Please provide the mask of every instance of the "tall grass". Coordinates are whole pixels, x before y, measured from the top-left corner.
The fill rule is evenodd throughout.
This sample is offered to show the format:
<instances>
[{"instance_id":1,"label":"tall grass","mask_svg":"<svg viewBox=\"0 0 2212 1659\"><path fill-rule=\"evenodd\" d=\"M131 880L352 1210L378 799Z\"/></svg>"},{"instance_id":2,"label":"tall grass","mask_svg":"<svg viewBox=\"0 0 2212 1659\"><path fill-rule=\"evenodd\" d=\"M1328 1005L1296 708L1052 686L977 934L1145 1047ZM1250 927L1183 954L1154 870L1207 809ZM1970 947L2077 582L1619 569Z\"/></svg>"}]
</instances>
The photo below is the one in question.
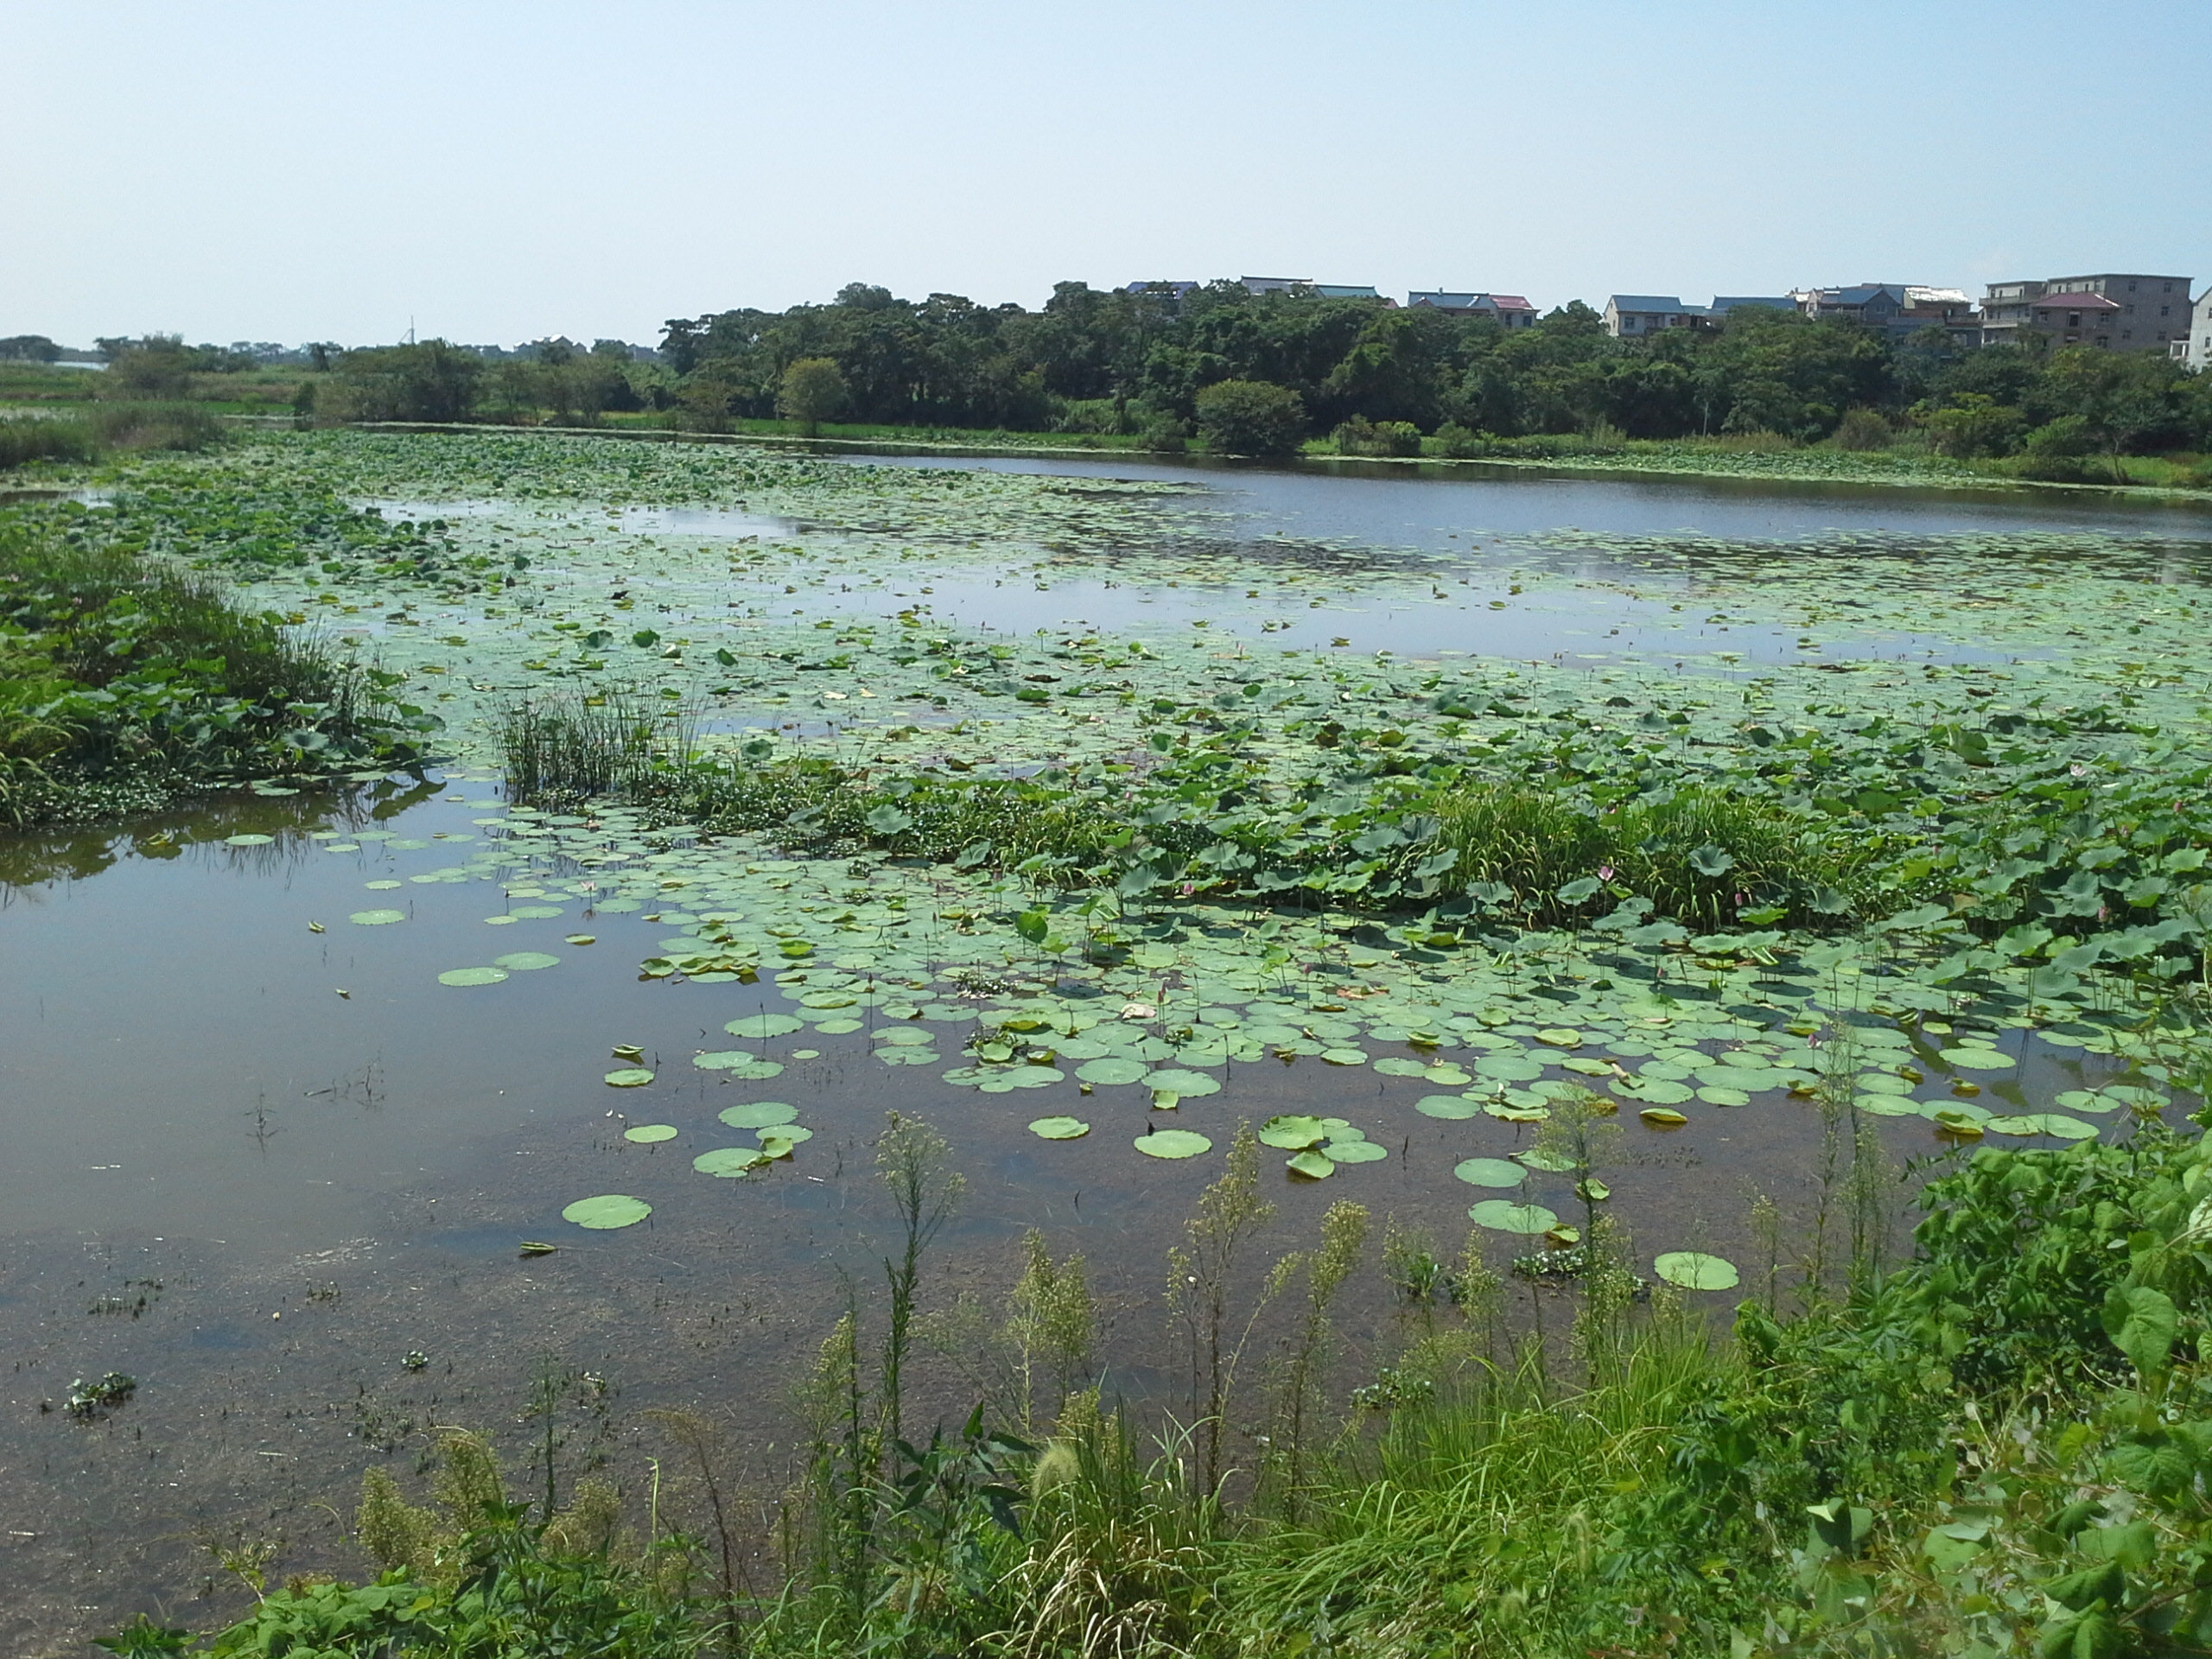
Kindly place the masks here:
<instances>
[{"instance_id":1,"label":"tall grass","mask_svg":"<svg viewBox=\"0 0 2212 1659\"><path fill-rule=\"evenodd\" d=\"M1864 857L1770 804L1713 790L1683 790L1663 802L1633 802L1596 813L1554 791L1496 784L1451 791L1433 803L1440 843L1459 854L1452 875L1461 883L1497 883L1513 890L1513 906L1535 919L1554 921L1574 916L1577 907L1557 898L1560 887L1610 870L1604 883L1649 899L1656 913L1715 928L1732 923L1741 893L1748 902L1781 902L1792 920L1804 921L1825 894L1847 889Z\"/></svg>"},{"instance_id":2,"label":"tall grass","mask_svg":"<svg viewBox=\"0 0 2212 1659\"><path fill-rule=\"evenodd\" d=\"M41 460L81 462L94 459L99 448L96 436L88 422L76 416L13 418L0 422L0 471Z\"/></svg>"},{"instance_id":3,"label":"tall grass","mask_svg":"<svg viewBox=\"0 0 2212 1659\"><path fill-rule=\"evenodd\" d=\"M616 687L597 696L524 702L512 706L501 716L499 741L508 792L512 799L532 805L571 805L597 796L645 787L657 765L671 757L680 767L690 749L690 719L686 710L667 711L629 688Z\"/></svg>"},{"instance_id":4,"label":"tall grass","mask_svg":"<svg viewBox=\"0 0 2212 1659\"><path fill-rule=\"evenodd\" d=\"M1662 1317L1642 1330L1609 1373L1580 1389L1558 1395L1529 1349L1510 1367L1468 1363L1441 1379L1427 1402L1398 1409L1376 1443L1348 1447L1323 1478L1309 1484L1302 1522L1247 1535L1230 1551L1219 1586L1225 1619L1249 1652L1293 1652L1323 1630L1345 1651L1402 1653L1580 1650L1607 1552L1605 1515L1618 1496L1665 1475L1672 1427L1738 1363L1711 1345L1700 1323Z\"/></svg>"},{"instance_id":5,"label":"tall grass","mask_svg":"<svg viewBox=\"0 0 2212 1659\"><path fill-rule=\"evenodd\" d=\"M0 471L40 460L90 463L110 451L202 450L219 443L226 435L221 418L203 406L191 404L122 402L84 404L65 416L0 420Z\"/></svg>"}]
</instances>

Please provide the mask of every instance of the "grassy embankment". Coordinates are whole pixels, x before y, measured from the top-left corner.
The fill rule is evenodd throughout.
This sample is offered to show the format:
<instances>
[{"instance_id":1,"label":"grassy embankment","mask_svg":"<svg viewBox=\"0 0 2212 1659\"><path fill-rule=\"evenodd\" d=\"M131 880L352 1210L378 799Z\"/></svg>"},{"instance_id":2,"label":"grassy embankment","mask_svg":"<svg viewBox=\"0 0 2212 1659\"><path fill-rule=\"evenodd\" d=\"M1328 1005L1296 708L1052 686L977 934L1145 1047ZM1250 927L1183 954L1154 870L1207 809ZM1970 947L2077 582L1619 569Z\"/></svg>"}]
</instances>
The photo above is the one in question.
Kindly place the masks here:
<instances>
[{"instance_id":1,"label":"grassy embankment","mask_svg":"<svg viewBox=\"0 0 2212 1659\"><path fill-rule=\"evenodd\" d=\"M1865 1142L1835 1103L1846 1146L1820 1245L1796 1262L1776 1251L1717 1340L1662 1289L1645 1305L1601 1229L1595 1269L1552 1300L1551 1332L1501 1341L1496 1279L1474 1239L1456 1263L1395 1227L1382 1240L1403 1352L1341 1408L1324 1401L1338 1293L1368 1243L1362 1206L1334 1205L1315 1248L1275 1262L1258 1295L1280 1300L1285 1333L1268 1355L1247 1354L1250 1234L1268 1212L1248 1133L1170 1261L1192 1332L1191 1392L1215 1407L1150 1446L1083 1381L1091 1319L1079 1261L1055 1262L1037 1244L999 1322L969 1304L959 1328L931 1332L1002 1378L963 1430L916 1445L899 1433L899 1335L875 1363L868 1338L899 1329L935 1221L959 1192L938 1141L911 1120L887 1135L879 1166L916 1249L889 1258L891 1306L842 1319L794 1399L804 1473L759 1530L703 1424L668 1415L670 1508L626 1510L613 1486L587 1478L561 1493L552 1453L511 1492L482 1443L452 1435L432 1507L416 1508L381 1471L366 1478L355 1535L384 1573L357 1586L304 1580L272 1590L207 1649L219 1655L467 1656L582 1650L622 1659L716 1651L765 1656L895 1655L2000 1654L2089 1659L2204 1652L2212 1643L2212 1522L2201 1495L2212 1464L2212 1369L2205 1365L2207 1166L2201 1143L2145 1121L2126 1144L1980 1155L1927 1189L1914 1261L1886 1268ZM120 1653L198 1651L184 1633L146 1623L110 1643ZM1551 1147L1567 1155L1602 1124L1567 1116ZM688 1533L675 1522L677 1469L690 1472ZM1227 1415L1243 1430L1233 1458L1211 1430Z\"/></svg>"}]
</instances>

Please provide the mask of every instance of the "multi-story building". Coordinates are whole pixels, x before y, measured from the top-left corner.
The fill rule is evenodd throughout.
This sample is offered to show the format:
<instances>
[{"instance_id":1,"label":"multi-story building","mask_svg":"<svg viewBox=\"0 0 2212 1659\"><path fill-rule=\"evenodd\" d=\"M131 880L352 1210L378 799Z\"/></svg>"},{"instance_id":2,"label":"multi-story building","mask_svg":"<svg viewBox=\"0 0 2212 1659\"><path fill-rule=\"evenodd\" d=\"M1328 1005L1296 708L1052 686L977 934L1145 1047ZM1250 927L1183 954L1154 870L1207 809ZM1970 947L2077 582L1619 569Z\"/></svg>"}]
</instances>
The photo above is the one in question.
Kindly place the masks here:
<instances>
[{"instance_id":1,"label":"multi-story building","mask_svg":"<svg viewBox=\"0 0 2212 1659\"><path fill-rule=\"evenodd\" d=\"M2174 355L2181 359L2190 370L2202 373L2212 368L2212 288L2195 302L2187 340L2175 343Z\"/></svg>"},{"instance_id":2,"label":"multi-story building","mask_svg":"<svg viewBox=\"0 0 2212 1659\"><path fill-rule=\"evenodd\" d=\"M1450 315L1488 317L1509 331L1533 327L1539 317L1535 308L1523 296L1479 292L1415 291L1409 293L1407 304L1409 309L1432 310Z\"/></svg>"},{"instance_id":3,"label":"multi-story building","mask_svg":"<svg viewBox=\"0 0 2212 1659\"><path fill-rule=\"evenodd\" d=\"M2187 340L2190 333L2190 276L2106 273L2034 281L2020 280L1991 283L1985 296L1980 336L1983 344L2018 344L2035 338L2051 346L2078 345L2117 351L2149 351L2169 356L2174 340Z\"/></svg>"}]
</instances>

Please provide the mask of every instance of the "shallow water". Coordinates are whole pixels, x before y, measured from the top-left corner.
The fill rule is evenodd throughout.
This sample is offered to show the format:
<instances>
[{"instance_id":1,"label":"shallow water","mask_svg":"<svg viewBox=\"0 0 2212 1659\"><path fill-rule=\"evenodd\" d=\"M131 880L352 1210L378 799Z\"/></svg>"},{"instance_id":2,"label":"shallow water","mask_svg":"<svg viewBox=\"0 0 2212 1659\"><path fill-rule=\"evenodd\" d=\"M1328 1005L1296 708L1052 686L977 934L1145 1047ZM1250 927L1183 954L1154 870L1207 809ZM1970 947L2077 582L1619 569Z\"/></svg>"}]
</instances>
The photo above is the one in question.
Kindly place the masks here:
<instances>
[{"instance_id":1,"label":"shallow water","mask_svg":"<svg viewBox=\"0 0 2212 1659\"><path fill-rule=\"evenodd\" d=\"M0 839L0 1338L17 1360L0 1451L16 1524L0 1546L0 1646L24 1654L73 1651L69 1637L121 1623L156 1588L197 1619L206 1539L248 1520L286 1539L284 1566L355 1570L317 1504L345 1505L366 1462L404 1469L435 1421L510 1430L540 1355L598 1373L609 1393L574 1409L574 1433L627 1480L643 1469L634 1414L649 1405L706 1406L759 1447L789 1440L779 1393L835 1318L842 1273L871 1282L885 1225L868 1162L887 1109L920 1114L944 1128L972 1184L965 1216L942 1248L939 1289L1003 1290L1024 1228L1091 1258L1110 1385L1141 1399L1173 1396L1157 1295L1164 1249L1220 1158L1161 1163L1130 1149L1147 1127L1197 1128L1221 1143L1236 1121L1297 1110L1344 1117L1389 1155L1308 1184L1264 1164L1281 1213L1268 1247L1306 1243L1325 1205L1346 1198L1429 1228L1448 1252L1480 1192L1453 1178L1455 1160L1526 1149L1534 1127L1484 1116L1443 1122L1413 1110L1437 1084L1314 1057L1214 1065L1220 1091L1161 1109L1141 1089L1052 1085L992 1096L944 1079L974 1016L1008 999L938 989L964 1017L936 1020L945 1064L891 1067L874 1058L868 1026L745 1042L785 1071L750 1084L690 1061L735 1043L724 1022L794 1005L804 987L639 978L639 964L691 917L605 904L624 865L469 866L516 830L483 774L378 784L344 798L232 798L113 835ZM1960 534L2105 529L2172 581L2195 581L2204 552L2202 517L2065 500L1575 479L1371 477L1097 463L957 462L957 466L1204 484L1175 555L1196 576L997 575L982 568L915 570L778 600L811 616L910 607L1007 636L1082 619L1118 632L1213 626L1324 649L1603 660L1738 652L1747 664L1805 660L1795 625L1707 621L1695 554L1634 556L1538 541L1561 528L1788 540L1824 531ZM1643 1253L1697 1243L1755 1268L1742 1219L1750 1185L1808 1214L1822 1127L1813 1105L1772 1088L1669 1131L1630 1121L1608 1183ZM524 518L668 543L819 534L798 519L684 507L592 512L484 502L479 526ZM789 1101L816 1135L791 1160L742 1181L698 1175L692 1157L745 1139L715 1121L728 1103ZM2034 1109L2122 1068L2007 1028L1990 1012L1989 1039L2020 1063L1982 1096L1993 1108ZM1827 628L1819 655L1989 662L2020 654L1951 629ZM1247 605L1243 579L1206 581L1210 544L1245 571L1261 558L1329 575L1321 610ZM112 1370L140 1377L138 1397L96 1425L48 1410L73 1378ZM655 1205L642 1226L588 1235L560 1218L570 1199L619 1191ZM561 958L496 984L448 987L438 973L531 950ZM1924 1119L1875 1120L1895 1158L1944 1153ZM614 1045L638 1045L651 1086L609 1089ZM1532 1173L1525 1192L1570 1218L1580 1212L1562 1177ZM1025 1125L1064 1112L1094 1124L1084 1139L1048 1143ZM1552 580L1504 613L1489 607L1522 565ZM1346 1316L1354 1338L1382 1336L1392 1316L1372 1297ZM1433 1061L1439 1050L1365 1039L1370 1060ZM1951 1073L1923 1044L1922 1100L1942 1098ZM470 504L393 501L387 510L461 520ZM924 1388L932 1409L972 1404L942 1372ZM633 1145L623 1126L672 1123L676 1139ZM349 914L387 906L403 923L357 925ZM563 913L489 925L522 902ZM558 1243L556 1255L518 1261L523 1239Z\"/></svg>"}]
</instances>

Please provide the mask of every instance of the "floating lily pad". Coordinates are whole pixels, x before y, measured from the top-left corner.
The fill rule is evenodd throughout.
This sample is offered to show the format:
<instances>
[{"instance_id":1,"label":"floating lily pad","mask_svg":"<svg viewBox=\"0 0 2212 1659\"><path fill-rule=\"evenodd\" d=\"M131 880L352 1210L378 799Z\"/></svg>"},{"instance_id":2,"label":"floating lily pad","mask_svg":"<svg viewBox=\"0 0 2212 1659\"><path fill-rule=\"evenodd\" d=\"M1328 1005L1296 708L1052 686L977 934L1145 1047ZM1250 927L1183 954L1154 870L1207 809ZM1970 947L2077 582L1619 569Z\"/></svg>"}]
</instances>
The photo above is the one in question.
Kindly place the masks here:
<instances>
[{"instance_id":1,"label":"floating lily pad","mask_svg":"<svg viewBox=\"0 0 2212 1659\"><path fill-rule=\"evenodd\" d=\"M235 847L250 847L272 844L275 838L268 835L255 833L242 833L223 838L225 844Z\"/></svg>"},{"instance_id":2,"label":"floating lily pad","mask_svg":"<svg viewBox=\"0 0 2212 1659\"><path fill-rule=\"evenodd\" d=\"M814 1130L796 1123L787 1122L762 1128L758 1131L758 1137L765 1145L771 1138L780 1140L789 1147L804 1143L814 1138Z\"/></svg>"},{"instance_id":3,"label":"floating lily pad","mask_svg":"<svg viewBox=\"0 0 2212 1659\"><path fill-rule=\"evenodd\" d=\"M2014 1136L2047 1135L2067 1141L2094 1139L2098 1132L2095 1127L2079 1119L2056 1113L1990 1116L1981 1126L1986 1132Z\"/></svg>"},{"instance_id":4,"label":"floating lily pad","mask_svg":"<svg viewBox=\"0 0 2212 1659\"><path fill-rule=\"evenodd\" d=\"M1324 1048L1319 1057L1325 1063L1339 1066L1358 1066L1367 1063L1368 1057L1364 1050L1346 1046Z\"/></svg>"},{"instance_id":5,"label":"floating lily pad","mask_svg":"<svg viewBox=\"0 0 2212 1659\"><path fill-rule=\"evenodd\" d=\"M1503 1159L1475 1156L1463 1160L1454 1166L1453 1173L1459 1179L1476 1185L1499 1188L1516 1187L1524 1181L1528 1172L1522 1166Z\"/></svg>"},{"instance_id":6,"label":"floating lily pad","mask_svg":"<svg viewBox=\"0 0 2212 1659\"><path fill-rule=\"evenodd\" d=\"M437 976L439 983L450 986L477 986L500 982L509 977L506 970L487 966L455 969L440 973Z\"/></svg>"},{"instance_id":7,"label":"floating lily pad","mask_svg":"<svg viewBox=\"0 0 2212 1659\"><path fill-rule=\"evenodd\" d=\"M1585 1040L1582 1033L1577 1029L1564 1027L1548 1027L1540 1029L1535 1033L1535 1040L1547 1046L1566 1049L1580 1047Z\"/></svg>"},{"instance_id":8,"label":"floating lily pad","mask_svg":"<svg viewBox=\"0 0 2212 1659\"><path fill-rule=\"evenodd\" d=\"M1456 1095L1429 1095L1415 1102L1414 1109L1425 1116L1443 1121L1455 1121L1470 1119L1480 1114L1483 1109L1478 1102Z\"/></svg>"},{"instance_id":9,"label":"floating lily pad","mask_svg":"<svg viewBox=\"0 0 2212 1659\"><path fill-rule=\"evenodd\" d=\"M582 1228L604 1230L625 1228L645 1219L652 1213L652 1205L629 1195L607 1194L576 1200L565 1206L562 1212L563 1218Z\"/></svg>"},{"instance_id":10,"label":"floating lily pad","mask_svg":"<svg viewBox=\"0 0 2212 1659\"><path fill-rule=\"evenodd\" d=\"M1338 1164L1361 1163L1387 1160L1390 1154L1386 1147L1363 1139L1351 1140L1332 1135L1331 1140L1319 1150L1332 1161Z\"/></svg>"},{"instance_id":11,"label":"floating lily pad","mask_svg":"<svg viewBox=\"0 0 2212 1659\"><path fill-rule=\"evenodd\" d=\"M1091 1125L1079 1119L1063 1116L1040 1118L1031 1122L1027 1126L1032 1133L1047 1140L1060 1141L1079 1138L1089 1134Z\"/></svg>"},{"instance_id":12,"label":"floating lily pad","mask_svg":"<svg viewBox=\"0 0 2212 1659\"><path fill-rule=\"evenodd\" d=\"M1468 1211L1469 1218L1479 1225L1494 1230L1531 1236L1544 1233L1559 1224L1556 1213L1541 1205L1516 1204L1504 1199L1487 1199L1473 1205Z\"/></svg>"},{"instance_id":13,"label":"floating lily pad","mask_svg":"<svg viewBox=\"0 0 2212 1659\"><path fill-rule=\"evenodd\" d=\"M2012 1069L2016 1064L2014 1058L1991 1048L1963 1046L1942 1049L1939 1052L1945 1062L1956 1068L1992 1071Z\"/></svg>"},{"instance_id":14,"label":"floating lily pad","mask_svg":"<svg viewBox=\"0 0 2212 1659\"><path fill-rule=\"evenodd\" d=\"M1695 1250L1662 1253L1655 1258L1654 1268L1659 1277L1681 1288L1701 1291L1722 1291L1738 1287L1741 1278L1736 1267L1724 1258Z\"/></svg>"},{"instance_id":15,"label":"floating lily pad","mask_svg":"<svg viewBox=\"0 0 2212 1659\"><path fill-rule=\"evenodd\" d=\"M1268 1119L1257 1134L1262 1144L1285 1150L1301 1150L1312 1147L1327 1137L1328 1132L1318 1117L1294 1115L1284 1115Z\"/></svg>"},{"instance_id":16,"label":"floating lily pad","mask_svg":"<svg viewBox=\"0 0 2212 1659\"><path fill-rule=\"evenodd\" d=\"M1166 1160L1184 1160L1211 1151L1212 1143L1206 1136L1192 1131L1169 1129L1155 1131L1136 1138L1133 1143L1137 1150L1149 1156Z\"/></svg>"},{"instance_id":17,"label":"floating lily pad","mask_svg":"<svg viewBox=\"0 0 2212 1659\"><path fill-rule=\"evenodd\" d=\"M1651 1127L1665 1128L1677 1128L1686 1124L1690 1121L1684 1114L1664 1107L1646 1107L1637 1114L1643 1122Z\"/></svg>"},{"instance_id":18,"label":"floating lily pad","mask_svg":"<svg viewBox=\"0 0 2212 1659\"><path fill-rule=\"evenodd\" d=\"M624 1137L626 1141L641 1144L657 1143L676 1138L679 1133L677 1126L664 1124L639 1124L625 1128Z\"/></svg>"},{"instance_id":19,"label":"floating lily pad","mask_svg":"<svg viewBox=\"0 0 2212 1659\"><path fill-rule=\"evenodd\" d=\"M1398 1056L1389 1056L1374 1062L1373 1069L1379 1075L1400 1077L1427 1077L1431 1068L1424 1062Z\"/></svg>"},{"instance_id":20,"label":"floating lily pad","mask_svg":"<svg viewBox=\"0 0 2212 1659\"><path fill-rule=\"evenodd\" d=\"M1316 1150L1305 1150L1298 1153L1286 1160L1286 1167L1292 1173L1310 1179L1324 1179L1334 1173L1335 1163L1324 1154Z\"/></svg>"},{"instance_id":21,"label":"floating lily pad","mask_svg":"<svg viewBox=\"0 0 2212 1659\"><path fill-rule=\"evenodd\" d=\"M764 1040L799 1030L804 1022L795 1016L780 1014L761 1014L728 1021L723 1028L731 1034L756 1040Z\"/></svg>"},{"instance_id":22,"label":"floating lily pad","mask_svg":"<svg viewBox=\"0 0 2212 1659\"><path fill-rule=\"evenodd\" d=\"M766 1160L764 1151L758 1147L734 1147L714 1149L694 1158L692 1167L698 1173L720 1178L729 1178L741 1175L758 1166Z\"/></svg>"},{"instance_id":23,"label":"floating lily pad","mask_svg":"<svg viewBox=\"0 0 2212 1659\"><path fill-rule=\"evenodd\" d=\"M556 965L560 960L557 956L543 952L523 951L506 954L493 959L495 965L512 971L534 971Z\"/></svg>"},{"instance_id":24,"label":"floating lily pad","mask_svg":"<svg viewBox=\"0 0 2212 1659\"><path fill-rule=\"evenodd\" d=\"M407 919L407 912L395 909L369 909L351 913L348 919L353 924L367 926L386 925L404 922Z\"/></svg>"},{"instance_id":25,"label":"floating lily pad","mask_svg":"<svg viewBox=\"0 0 2212 1659\"><path fill-rule=\"evenodd\" d=\"M1109 1086L1137 1084L1144 1079L1150 1069L1144 1061L1123 1057L1116 1056L1090 1060L1077 1068L1075 1075L1079 1079L1094 1084Z\"/></svg>"},{"instance_id":26,"label":"floating lily pad","mask_svg":"<svg viewBox=\"0 0 2212 1659\"><path fill-rule=\"evenodd\" d=\"M560 917L566 912L559 906L537 905L512 907L507 914L518 920L533 919L548 919Z\"/></svg>"},{"instance_id":27,"label":"floating lily pad","mask_svg":"<svg viewBox=\"0 0 2212 1659\"><path fill-rule=\"evenodd\" d=\"M755 1130L791 1123L798 1117L797 1109L789 1103L779 1102L758 1102L731 1106L716 1114L720 1122L734 1128Z\"/></svg>"},{"instance_id":28,"label":"floating lily pad","mask_svg":"<svg viewBox=\"0 0 2212 1659\"><path fill-rule=\"evenodd\" d=\"M1210 1096L1219 1091L1221 1082L1209 1075L1180 1069L1166 1069L1150 1071L1142 1077L1142 1083L1158 1093L1171 1093L1180 1098Z\"/></svg>"},{"instance_id":29,"label":"floating lily pad","mask_svg":"<svg viewBox=\"0 0 2212 1659\"><path fill-rule=\"evenodd\" d=\"M1541 1104L1521 1104L1507 1100L1493 1100L1484 1103L1482 1109L1484 1113L1503 1121L1521 1122L1545 1121L1549 1116L1548 1108Z\"/></svg>"},{"instance_id":30,"label":"floating lily pad","mask_svg":"<svg viewBox=\"0 0 2212 1659\"><path fill-rule=\"evenodd\" d=\"M1855 1097L1853 1103L1857 1109L1872 1116L1897 1117L1920 1115L1920 1103L1910 1097L1879 1094L1863 1094Z\"/></svg>"},{"instance_id":31,"label":"floating lily pad","mask_svg":"<svg viewBox=\"0 0 2212 1659\"><path fill-rule=\"evenodd\" d=\"M625 1089L641 1087L654 1082L655 1074L651 1071L638 1067L617 1069L605 1074L604 1081L608 1086Z\"/></svg>"}]
</instances>

